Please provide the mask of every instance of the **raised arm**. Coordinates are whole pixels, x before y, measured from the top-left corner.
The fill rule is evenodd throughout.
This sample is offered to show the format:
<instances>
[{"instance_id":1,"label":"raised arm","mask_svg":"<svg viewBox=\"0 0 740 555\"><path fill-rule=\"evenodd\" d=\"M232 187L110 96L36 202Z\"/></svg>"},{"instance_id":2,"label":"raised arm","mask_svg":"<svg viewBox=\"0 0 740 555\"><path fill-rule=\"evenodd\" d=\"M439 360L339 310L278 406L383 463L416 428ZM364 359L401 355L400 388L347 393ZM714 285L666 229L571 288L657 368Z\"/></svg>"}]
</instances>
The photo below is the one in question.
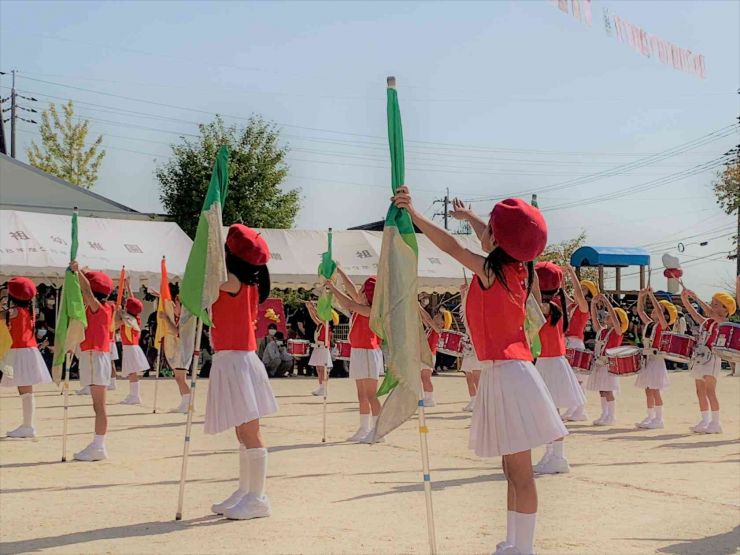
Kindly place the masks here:
<instances>
[{"instance_id":1,"label":"raised arm","mask_svg":"<svg viewBox=\"0 0 740 555\"><path fill-rule=\"evenodd\" d=\"M464 247L448 232L435 224L415 210L408 188L404 186L398 189L397 193L392 199L397 207L407 209L414 223L438 248L452 257L476 274L487 289L493 282L493 276L489 277L484 267L485 258Z\"/></svg>"},{"instance_id":2,"label":"raised arm","mask_svg":"<svg viewBox=\"0 0 740 555\"><path fill-rule=\"evenodd\" d=\"M371 308L370 306L358 303L347 295L339 290L331 281L327 281L327 284L335 295L339 304L351 312L360 314L360 315L368 317L370 316Z\"/></svg>"},{"instance_id":3,"label":"raised arm","mask_svg":"<svg viewBox=\"0 0 740 555\"><path fill-rule=\"evenodd\" d=\"M94 296L89 282L84 273L79 268L79 264L75 261L70 262L70 269L77 274L79 280L84 302L95 314L101 307L101 303Z\"/></svg>"},{"instance_id":4,"label":"raised arm","mask_svg":"<svg viewBox=\"0 0 740 555\"><path fill-rule=\"evenodd\" d=\"M573 289L575 302L577 303L578 310L586 313L589 311L588 306L588 302L583 293L579 280L573 267L569 265L567 267L567 274L571 282Z\"/></svg>"},{"instance_id":5,"label":"raised arm","mask_svg":"<svg viewBox=\"0 0 740 555\"><path fill-rule=\"evenodd\" d=\"M684 288L681 293L681 297L682 303L687 312L692 319L699 325L703 325L707 318L701 315L694 307L691 302L692 297L693 298L700 302L700 299L698 299L693 291Z\"/></svg>"},{"instance_id":6,"label":"raised arm","mask_svg":"<svg viewBox=\"0 0 740 555\"><path fill-rule=\"evenodd\" d=\"M598 308L602 301L603 294L598 294L592 301L590 309L592 326L594 330L597 334L601 332L605 327L599 322L598 315Z\"/></svg>"},{"instance_id":7,"label":"raised arm","mask_svg":"<svg viewBox=\"0 0 740 555\"><path fill-rule=\"evenodd\" d=\"M652 305L657 308L656 313L658 317L658 322L662 329L665 330L668 328L668 323L664 315L663 310L652 290L653 289L648 289L648 294L650 298Z\"/></svg>"},{"instance_id":8,"label":"raised arm","mask_svg":"<svg viewBox=\"0 0 740 555\"><path fill-rule=\"evenodd\" d=\"M652 318L646 313L645 304L647 293L647 289L644 289L639 292L637 302L637 311L640 318L643 324L647 325L653 322Z\"/></svg>"},{"instance_id":9,"label":"raised arm","mask_svg":"<svg viewBox=\"0 0 740 555\"><path fill-rule=\"evenodd\" d=\"M351 279L341 267L337 266L337 272L341 279L346 292L355 303L361 304L362 299L361 299L359 290Z\"/></svg>"},{"instance_id":10,"label":"raised arm","mask_svg":"<svg viewBox=\"0 0 740 555\"><path fill-rule=\"evenodd\" d=\"M617 334L622 335L621 323L611 302L607 299L605 295L601 294L602 300L603 305L607 311L610 324L612 328Z\"/></svg>"},{"instance_id":11,"label":"raised arm","mask_svg":"<svg viewBox=\"0 0 740 555\"><path fill-rule=\"evenodd\" d=\"M305 305L307 308L309 314L314 323L318 326L324 323L320 319L315 306L311 301L305 301Z\"/></svg>"},{"instance_id":12,"label":"raised arm","mask_svg":"<svg viewBox=\"0 0 740 555\"><path fill-rule=\"evenodd\" d=\"M419 310L421 317L422 321L424 325L434 330L435 332L440 333L442 330L442 328L438 326L434 320L424 308L419 304Z\"/></svg>"},{"instance_id":13,"label":"raised arm","mask_svg":"<svg viewBox=\"0 0 740 555\"><path fill-rule=\"evenodd\" d=\"M448 214L455 219L468 222L479 240L482 240L484 234L487 227L487 224L484 219L477 215L470 206L466 207L463 201L455 197L452 202L453 209Z\"/></svg>"}]
</instances>

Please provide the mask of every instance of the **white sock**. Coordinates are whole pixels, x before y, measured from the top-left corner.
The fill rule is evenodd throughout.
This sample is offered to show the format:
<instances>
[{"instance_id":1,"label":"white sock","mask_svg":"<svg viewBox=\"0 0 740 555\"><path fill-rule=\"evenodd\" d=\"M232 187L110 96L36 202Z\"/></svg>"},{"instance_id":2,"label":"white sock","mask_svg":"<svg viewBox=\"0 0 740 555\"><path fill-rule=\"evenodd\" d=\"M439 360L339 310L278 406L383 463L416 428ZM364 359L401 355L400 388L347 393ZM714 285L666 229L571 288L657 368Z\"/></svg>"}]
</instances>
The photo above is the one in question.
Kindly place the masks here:
<instances>
[{"instance_id":1,"label":"white sock","mask_svg":"<svg viewBox=\"0 0 740 555\"><path fill-rule=\"evenodd\" d=\"M378 416L372 416L371 419L372 424L372 428L370 429L375 429L378 420Z\"/></svg>"},{"instance_id":2,"label":"white sock","mask_svg":"<svg viewBox=\"0 0 740 555\"><path fill-rule=\"evenodd\" d=\"M656 409L654 408L648 408L647 411L647 416L650 421L656 417Z\"/></svg>"},{"instance_id":3,"label":"white sock","mask_svg":"<svg viewBox=\"0 0 740 555\"><path fill-rule=\"evenodd\" d=\"M250 467L250 459L247 448L242 444L240 444L239 455L239 491L244 494L249 493Z\"/></svg>"},{"instance_id":4,"label":"white sock","mask_svg":"<svg viewBox=\"0 0 740 555\"><path fill-rule=\"evenodd\" d=\"M564 441L555 441L552 445L552 452L554 456L563 458L564 456Z\"/></svg>"},{"instance_id":5,"label":"white sock","mask_svg":"<svg viewBox=\"0 0 740 555\"><path fill-rule=\"evenodd\" d=\"M512 546L516 545L515 544L516 532L516 511L507 510L507 520L506 543Z\"/></svg>"},{"instance_id":6,"label":"white sock","mask_svg":"<svg viewBox=\"0 0 740 555\"><path fill-rule=\"evenodd\" d=\"M184 406L189 406L190 401L191 397L191 394L183 394L181 398L181 404Z\"/></svg>"},{"instance_id":7,"label":"white sock","mask_svg":"<svg viewBox=\"0 0 740 555\"><path fill-rule=\"evenodd\" d=\"M614 401L607 401L607 414L610 419L615 419L616 417L616 402Z\"/></svg>"},{"instance_id":8,"label":"white sock","mask_svg":"<svg viewBox=\"0 0 740 555\"><path fill-rule=\"evenodd\" d=\"M602 413L601 417L605 417L607 416L608 406L607 404L608 402L605 397L600 397L601 403Z\"/></svg>"},{"instance_id":9,"label":"white sock","mask_svg":"<svg viewBox=\"0 0 740 555\"><path fill-rule=\"evenodd\" d=\"M371 428L371 415L369 414L360 414L360 428L365 431L369 431Z\"/></svg>"},{"instance_id":10,"label":"white sock","mask_svg":"<svg viewBox=\"0 0 740 555\"><path fill-rule=\"evenodd\" d=\"M249 472L248 489L250 493L260 498L264 495L267 472L267 458L268 452L266 448L255 448L251 449L246 449L249 460Z\"/></svg>"},{"instance_id":11,"label":"white sock","mask_svg":"<svg viewBox=\"0 0 740 555\"><path fill-rule=\"evenodd\" d=\"M583 415L585 411L585 403L584 405L580 405L574 409L572 413L571 414L572 417L579 417Z\"/></svg>"},{"instance_id":12,"label":"white sock","mask_svg":"<svg viewBox=\"0 0 740 555\"><path fill-rule=\"evenodd\" d=\"M700 412L701 418L701 423L706 424L710 422L711 415L710 411L702 411Z\"/></svg>"},{"instance_id":13,"label":"white sock","mask_svg":"<svg viewBox=\"0 0 740 555\"><path fill-rule=\"evenodd\" d=\"M719 411L712 411L711 414L711 422L715 423L719 423L720 415L719 417L720 413Z\"/></svg>"},{"instance_id":14,"label":"white sock","mask_svg":"<svg viewBox=\"0 0 740 555\"><path fill-rule=\"evenodd\" d=\"M515 513L516 524L515 541L515 547L520 551L522 555L531 555L534 551L534 538L536 522L536 513L529 514L521 513Z\"/></svg>"},{"instance_id":15,"label":"white sock","mask_svg":"<svg viewBox=\"0 0 740 555\"><path fill-rule=\"evenodd\" d=\"M110 379L110 384L114 386L116 385L116 376L114 375L112 375Z\"/></svg>"},{"instance_id":16,"label":"white sock","mask_svg":"<svg viewBox=\"0 0 740 555\"><path fill-rule=\"evenodd\" d=\"M27 393L21 395L23 419L23 427L33 427L34 415L34 409L35 401L33 393Z\"/></svg>"},{"instance_id":17,"label":"white sock","mask_svg":"<svg viewBox=\"0 0 740 555\"><path fill-rule=\"evenodd\" d=\"M553 451L553 443L551 442L552 443L547 443L545 446L545 456L549 456L552 455Z\"/></svg>"},{"instance_id":18,"label":"white sock","mask_svg":"<svg viewBox=\"0 0 740 555\"><path fill-rule=\"evenodd\" d=\"M95 448L104 448L105 446L105 435L99 435L95 434L94 439L91 445Z\"/></svg>"},{"instance_id":19,"label":"white sock","mask_svg":"<svg viewBox=\"0 0 740 555\"><path fill-rule=\"evenodd\" d=\"M656 406L654 409L654 418L660 421L662 421L663 417L663 407L661 406Z\"/></svg>"},{"instance_id":20,"label":"white sock","mask_svg":"<svg viewBox=\"0 0 740 555\"><path fill-rule=\"evenodd\" d=\"M130 395L136 397L140 396L139 395L139 382L138 381L134 382L129 382L130 386Z\"/></svg>"},{"instance_id":21,"label":"white sock","mask_svg":"<svg viewBox=\"0 0 740 555\"><path fill-rule=\"evenodd\" d=\"M473 402L475 402L476 398L476 395L474 395L470 397L470 401Z\"/></svg>"}]
</instances>

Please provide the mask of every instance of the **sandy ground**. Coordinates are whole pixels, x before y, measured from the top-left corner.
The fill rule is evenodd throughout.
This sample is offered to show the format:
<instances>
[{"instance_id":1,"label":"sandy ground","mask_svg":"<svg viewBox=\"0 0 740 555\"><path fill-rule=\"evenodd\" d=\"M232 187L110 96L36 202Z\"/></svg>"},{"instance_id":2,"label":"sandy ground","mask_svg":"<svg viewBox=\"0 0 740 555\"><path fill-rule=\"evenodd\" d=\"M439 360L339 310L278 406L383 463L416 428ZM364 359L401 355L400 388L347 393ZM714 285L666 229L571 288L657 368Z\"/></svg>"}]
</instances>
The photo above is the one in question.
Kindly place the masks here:
<instances>
[{"instance_id":1,"label":"sandy ground","mask_svg":"<svg viewBox=\"0 0 740 555\"><path fill-rule=\"evenodd\" d=\"M329 443L321 445L321 399L310 396L314 381L296 378L272 381L281 412L264 421L264 434L270 448L268 490L273 506L272 518L232 523L209 513L210 504L229 494L235 486L237 464L236 443L232 433L205 437L202 427L207 382L200 380L183 521L174 522L184 431L184 415L152 414L153 380L142 384L146 406L134 407L116 404L126 395L127 384L119 382L119 390L109 395L109 460L97 463L61 462L62 399L51 385L39 389L36 440L0 440L0 552L129 553L424 553L428 551L424 498L420 477L419 436L412 421L393 433L385 444L370 446L344 443L358 423L353 383L346 379L332 381L329 408ZM643 394L626 378L618 406L618 426L607 428L571 424L566 447L572 473L537 478L540 504L536 546L539 553L619 554L623 553L722 554L736 553L740 544L740 378L722 377L719 386L724 428L723 435L696 435L688 432L697 415L693 384L686 373L671 373L672 386L665 396L666 429L637 431L632 423L643 418ZM470 415L461 411L467 396L463 375L435 377L437 407L428 410L434 507L440 553L490 553L505 534L505 483L498 460L482 460L467 449ZM91 398L71 396L69 453L87 445L92 435ZM5 389L0 400L2 432L17 425L21 414L18 396ZM177 405L176 385L169 380L160 382L159 406L164 409ZM589 393L590 416L597 417L597 397Z\"/></svg>"}]
</instances>

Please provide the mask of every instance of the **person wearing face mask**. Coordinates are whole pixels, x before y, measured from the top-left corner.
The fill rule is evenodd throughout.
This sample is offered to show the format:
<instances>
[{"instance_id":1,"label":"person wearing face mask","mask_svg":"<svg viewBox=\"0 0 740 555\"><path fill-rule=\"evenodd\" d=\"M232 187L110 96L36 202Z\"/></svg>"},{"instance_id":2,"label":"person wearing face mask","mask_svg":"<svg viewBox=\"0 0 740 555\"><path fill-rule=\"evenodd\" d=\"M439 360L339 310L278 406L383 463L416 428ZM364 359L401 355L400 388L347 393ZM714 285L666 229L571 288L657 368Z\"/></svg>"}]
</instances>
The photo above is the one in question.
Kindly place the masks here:
<instances>
[{"instance_id":1,"label":"person wearing face mask","mask_svg":"<svg viewBox=\"0 0 740 555\"><path fill-rule=\"evenodd\" d=\"M50 346L54 344L54 334L50 333L46 322L40 320L36 322L36 342L37 340L39 350L49 371L51 369L53 360L53 352Z\"/></svg>"},{"instance_id":2,"label":"person wearing face mask","mask_svg":"<svg viewBox=\"0 0 740 555\"><path fill-rule=\"evenodd\" d=\"M273 341L277 332L277 325L274 323L268 324L267 335L261 339L260 339L258 347L258 356L262 359L265 350L268 344Z\"/></svg>"}]
</instances>

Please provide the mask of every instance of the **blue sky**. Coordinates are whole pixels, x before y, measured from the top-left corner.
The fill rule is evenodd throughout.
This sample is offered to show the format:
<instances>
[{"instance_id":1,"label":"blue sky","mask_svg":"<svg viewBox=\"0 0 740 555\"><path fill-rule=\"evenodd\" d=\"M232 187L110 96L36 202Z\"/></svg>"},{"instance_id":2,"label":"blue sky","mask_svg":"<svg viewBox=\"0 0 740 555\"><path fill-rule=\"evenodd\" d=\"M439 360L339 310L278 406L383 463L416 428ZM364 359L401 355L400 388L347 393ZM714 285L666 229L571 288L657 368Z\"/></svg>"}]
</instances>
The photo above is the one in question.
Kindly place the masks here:
<instances>
[{"instance_id":1,"label":"blue sky","mask_svg":"<svg viewBox=\"0 0 740 555\"><path fill-rule=\"evenodd\" d=\"M591 244L646 246L655 253L654 265L683 239L686 283L706 294L734 278L734 264L721 258L729 248L735 218L723 215L712 199L710 170L682 180L653 181L711 162L738 143L738 134L706 136L737 121L740 78L740 3L730 1L626 2L593 0L593 26L585 26L548 1L448 3L352 2L245 3L147 2L0 2L0 70L19 69L18 88L40 98L39 106L71 98L109 148L95 191L140 210L160 211L154 168L169 155L168 145L218 111L237 124L254 112L278 123L291 150L288 186L301 188L304 203L296 225L301 228L347 227L384 217L390 183L385 137L385 76L397 75L407 148L407 182L417 194L417 204L430 214L448 186L452 195L481 200L474 205L481 214L490 210L494 198L560 186L538 193L555 242L585 230ZM703 80L644 57L605 33L602 20L603 7L672 43L706 55L707 78ZM649 156L704 137L697 147L675 156L654 159ZM22 123L18 137L22 160L26 145L36 136L33 125ZM0 80L2 96L8 96L8 76ZM587 203L588 199L612 193L611 199ZM592 176L617 167L612 176ZM639 161L635 169L619 167Z\"/></svg>"}]
</instances>

